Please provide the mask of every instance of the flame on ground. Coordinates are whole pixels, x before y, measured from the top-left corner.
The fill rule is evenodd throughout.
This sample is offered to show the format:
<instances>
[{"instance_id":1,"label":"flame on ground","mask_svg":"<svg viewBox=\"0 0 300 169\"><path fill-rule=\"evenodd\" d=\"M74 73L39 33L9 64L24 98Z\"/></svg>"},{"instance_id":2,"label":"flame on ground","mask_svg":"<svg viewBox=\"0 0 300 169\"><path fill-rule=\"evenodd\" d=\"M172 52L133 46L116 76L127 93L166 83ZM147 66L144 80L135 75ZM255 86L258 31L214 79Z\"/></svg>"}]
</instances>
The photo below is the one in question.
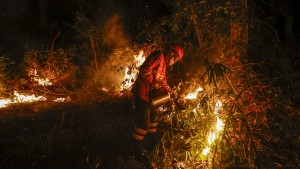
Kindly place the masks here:
<instances>
[{"instance_id":1,"label":"flame on ground","mask_svg":"<svg viewBox=\"0 0 300 169\"><path fill-rule=\"evenodd\" d=\"M10 104L21 103L26 103L42 101L47 101L47 98L43 96L30 95L26 94L22 94L17 91L14 91L14 97L11 99L0 99L0 108L4 108L10 105ZM62 98L57 98L52 101L56 102L65 102L66 99L61 97Z\"/></svg>"},{"instance_id":2,"label":"flame on ground","mask_svg":"<svg viewBox=\"0 0 300 169\"><path fill-rule=\"evenodd\" d=\"M203 91L203 89L204 88L200 87L194 92L190 93L188 93L188 95L184 97L185 99L194 100L197 98L198 92Z\"/></svg>"},{"instance_id":3,"label":"flame on ground","mask_svg":"<svg viewBox=\"0 0 300 169\"><path fill-rule=\"evenodd\" d=\"M218 136L221 131L222 131L224 127L224 123L222 121L218 116L219 116L219 111L222 107L222 102L219 100L217 100L216 104L215 102L214 115L218 117L216 117L216 122L215 126L209 133L207 140L208 146L203 149L202 154L203 155L205 156L209 154L210 150L210 147L214 142ZM202 87L198 87L198 89L194 92L188 93L187 96L183 97L186 99L193 100L197 99L198 92L203 91L203 89ZM198 111L195 109L193 109L193 111Z\"/></svg>"},{"instance_id":4,"label":"flame on ground","mask_svg":"<svg viewBox=\"0 0 300 169\"><path fill-rule=\"evenodd\" d=\"M13 100L13 103L19 103L30 102L39 101L43 101L48 100L45 97L41 96L30 95L20 94L19 92L15 91L14 92L14 96L15 96Z\"/></svg>"},{"instance_id":5,"label":"flame on ground","mask_svg":"<svg viewBox=\"0 0 300 169\"><path fill-rule=\"evenodd\" d=\"M210 150L210 147L215 140L216 140L217 136L219 136L219 133L223 130L224 126L224 124L220 118L218 117L220 108L222 107L222 102L218 100L215 105L215 107L214 114L217 115L216 119L216 123L215 128L210 131L208 137L208 145L207 147L203 149L202 154L203 155L205 156L209 154Z\"/></svg>"},{"instance_id":6,"label":"flame on ground","mask_svg":"<svg viewBox=\"0 0 300 169\"><path fill-rule=\"evenodd\" d=\"M11 100L9 99L0 99L0 108L1 108L5 107L11 103Z\"/></svg>"}]
</instances>

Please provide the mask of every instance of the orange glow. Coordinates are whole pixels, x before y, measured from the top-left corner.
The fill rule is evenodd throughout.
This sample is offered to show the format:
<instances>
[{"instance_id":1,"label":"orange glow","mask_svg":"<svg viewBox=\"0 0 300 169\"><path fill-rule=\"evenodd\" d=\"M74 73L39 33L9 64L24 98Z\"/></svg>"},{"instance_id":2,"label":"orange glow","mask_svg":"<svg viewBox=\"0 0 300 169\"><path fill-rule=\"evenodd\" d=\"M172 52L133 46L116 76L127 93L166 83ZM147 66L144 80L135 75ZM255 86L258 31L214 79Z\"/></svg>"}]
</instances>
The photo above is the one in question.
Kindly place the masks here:
<instances>
[{"instance_id":1,"label":"orange glow","mask_svg":"<svg viewBox=\"0 0 300 169\"><path fill-rule=\"evenodd\" d=\"M17 103L30 102L39 101L43 101L48 100L45 97L41 96L30 95L20 94L19 92L15 91L14 92L14 102L12 103Z\"/></svg>"},{"instance_id":2,"label":"orange glow","mask_svg":"<svg viewBox=\"0 0 300 169\"><path fill-rule=\"evenodd\" d=\"M209 146L213 145L212 144L216 139L219 134L223 129L224 128L224 124L220 118L218 117L219 115L219 110L220 110L222 106L222 102L218 100L215 105L214 114L218 116L216 118L216 123L215 128L210 131L208 137L207 141L208 143L208 147L205 148L202 152L202 156L203 155L207 156L210 151L210 147ZM217 132L214 132L215 131Z\"/></svg>"},{"instance_id":3,"label":"orange glow","mask_svg":"<svg viewBox=\"0 0 300 169\"><path fill-rule=\"evenodd\" d=\"M204 156L208 155L209 151L210 153L210 149L211 148L207 147L202 151L202 155L206 155Z\"/></svg>"},{"instance_id":4,"label":"orange glow","mask_svg":"<svg viewBox=\"0 0 300 169\"><path fill-rule=\"evenodd\" d=\"M5 107L11 103L11 100L7 99L0 99L0 108L1 108Z\"/></svg>"},{"instance_id":5,"label":"orange glow","mask_svg":"<svg viewBox=\"0 0 300 169\"><path fill-rule=\"evenodd\" d=\"M52 84L48 78L43 79L36 77L34 77L33 80L37 82L38 82L39 85L44 86L48 86L52 85Z\"/></svg>"},{"instance_id":6,"label":"orange glow","mask_svg":"<svg viewBox=\"0 0 300 169\"><path fill-rule=\"evenodd\" d=\"M41 101L46 101L47 99L47 98L43 96L39 96L33 95L22 94L17 91L14 91L14 97L11 99L0 99L0 108L4 108L10 105L10 104L21 103L27 103ZM57 98L52 101L56 102L64 102L65 100L65 98Z\"/></svg>"},{"instance_id":7,"label":"orange glow","mask_svg":"<svg viewBox=\"0 0 300 169\"><path fill-rule=\"evenodd\" d=\"M121 89L122 90L126 89L130 89L132 86L134 82L137 77L138 71L137 69L131 69L133 68L126 67L125 70L124 81L123 79L124 84L122 84ZM145 60L144 52L142 51L140 51L138 55L134 55L135 60L134 64L134 68L137 68L142 65L142 64Z\"/></svg>"},{"instance_id":8,"label":"orange glow","mask_svg":"<svg viewBox=\"0 0 300 169\"><path fill-rule=\"evenodd\" d=\"M209 145L210 145L214 142L216 138L216 134L215 133L211 131L209 134L208 139L209 140L207 140Z\"/></svg>"},{"instance_id":9,"label":"orange glow","mask_svg":"<svg viewBox=\"0 0 300 169\"><path fill-rule=\"evenodd\" d=\"M190 93L188 93L188 95L184 97L185 99L194 100L196 99L199 91L203 91L203 89L204 88L200 87L194 92Z\"/></svg>"},{"instance_id":10,"label":"orange glow","mask_svg":"<svg viewBox=\"0 0 300 169\"><path fill-rule=\"evenodd\" d=\"M224 127L224 123L222 121L218 116L217 119L216 129L218 132L222 131Z\"/></svg>"},{"instance_id":11,"label":"orange glow","mask_svg":"<svg viewBox=\"0 0 300 169\"><path fill-rule=\"evenodd\" d=\"M31 76L32 80L33 80L38 83L38 85L44 86L48 86L52 85L52 84L48 78L40 78L36 69L29 69L28 71L28 75Z\"/></svg>"}]
</instances>

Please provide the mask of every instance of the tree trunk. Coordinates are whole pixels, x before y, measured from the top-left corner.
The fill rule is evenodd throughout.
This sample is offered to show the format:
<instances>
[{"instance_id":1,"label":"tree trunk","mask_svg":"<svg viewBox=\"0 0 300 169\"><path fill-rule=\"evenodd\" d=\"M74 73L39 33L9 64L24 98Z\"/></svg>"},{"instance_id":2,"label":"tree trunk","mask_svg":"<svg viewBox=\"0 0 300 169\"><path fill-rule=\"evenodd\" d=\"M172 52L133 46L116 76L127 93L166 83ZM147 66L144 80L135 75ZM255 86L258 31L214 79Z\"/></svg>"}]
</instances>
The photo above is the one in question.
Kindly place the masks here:
<instances>
[{"instance_id":1,"label":"tree trunk","mask_svg":"<svg viewBox=\"0 0 300 169\"><path fill-rule=\"evenodd\" d=\"M194 10L193 8L192 10L192 21L194 25L194 29L196 33L198 41L199 47L201 47L202 43L202 33L200 29L200 25L198 16L197 15Z\"/></svg>"}]
</instances>

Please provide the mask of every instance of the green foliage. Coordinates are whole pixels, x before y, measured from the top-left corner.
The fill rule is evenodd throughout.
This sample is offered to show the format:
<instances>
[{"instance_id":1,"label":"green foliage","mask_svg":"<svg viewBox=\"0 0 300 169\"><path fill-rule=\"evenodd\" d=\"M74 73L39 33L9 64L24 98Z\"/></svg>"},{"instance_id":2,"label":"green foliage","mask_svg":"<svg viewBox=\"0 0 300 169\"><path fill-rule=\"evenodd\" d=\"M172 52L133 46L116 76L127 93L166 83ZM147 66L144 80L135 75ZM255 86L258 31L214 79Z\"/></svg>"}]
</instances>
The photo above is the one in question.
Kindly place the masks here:
<instances>
[{"instance_id":1,"label":"green foliage","mask_svg":"<svg viewBox=\"0 0 300 169\"><path fill-rule=\"evenodd\" d=\"M159 143L154 152L153 160L159 164L159 168L190 168L203 160L207 159L207 156L202 155L202 151L205 146L207 146L206 140L207 140L208 133L212 128L212 127L215 122L215 116L212 110L214 109L206 100L204 96L201 100L191 101L185 103L186 109L182 110L178 110L176 106L173 108L174 114L171 123L165 123L161 129L163 131L163 135ZM161 118L164 116L160 116Z\"/></svg>"},{"instance_id":2,"label":"green foliage","mask_svg":"<svg viewBox=\"0 0 300 169\"><path fill-rule=\"evenodd\" d=\"M229 13L230 5L231 5L229 1L219 2L203 1L181 0L172 1L166 0L162 1L167 4L172 11L172 15L167 16L161 19L159 24L155 26L150 25L146 25L146 29L141 35L150 41L155 41L158 39L162 39L164 43L173 42L181 43L187 46L193 46L198 42L199 47L203 49L212 47L213 45L212 41L214 41L220 45L228 43L228 38L223 36L230 33L230 28L228 24L232 18L228 17L234 13L234 12Z\"/></svg>"},{"instance_id":3,"label":"green foliage","mask_svg":"<svg viewBox=\"0 0 300 169\"><path fill-rule=\"evenodd\" d=\"M209 63L207 59L205 59L205 66L207 71L204 75L205 77L206 73L207 73L207 74L209 81L210 84L213 83L217 89L217 82L222 81L220 80L224 80L225 74L229 72L229 69L224 65L219 63L217 64L213 63Z\"/></svg>"},{"instance_id":4,"label":"green foliage","mask_svg":"<svg viewBox=\"0 0 300 169\"><path fill-rule=\"evenodd\" d=\"M298 74L292 71L290 61L278 54L284 52L268 43L271 48L260 46L257 50L257 60L261 56L268 57L264 60L269 60L268 56L273 56L271 62L274 67L265 64L248 62L246 55L248 42L246 34L248 26L245 22L245 10L237 3L210 1L178 1L164 1L172 7L173 14L162 19L160 25L150 28L155 31L146 31L152 38L162 39L168 42L180 39L186 48L185 52L184 63L178 65L178 70L183 71L187 75L174 78L178 82L184 82L177 91L182 91L177 95L185 95L199 86L203 87L207 97L200 97L195 100L196 104L187 104L179 109L172 109L169 114L163 114L161 121L168 120L168 125L162 126L163 137L153 154L153 159L160 168L195 168L199 167L212 168L266 168L276 165L276 157L272 158L266 150L270 150L268 138L272 135L268 114L269 110L281 109L281 113L287 111L292 118L297 112L289 106L290 100L284 100L286 91L290 95L294 89L293 84L298 84ZM207 146L205 138L212 124L208 119L213 119L213 106L216 100L221 100L223 104L221 115L225 127L218 139L213 144L209 156L203 156L200 152ZM237 24L240 36L233 42L231 36L233 25L230 23ZM263 69L267 68L268 73L275 75L275 79L269 79L263 74L257 74L257 68ZM284 127L280 128L294 137L295 131L294 119L290 121L286 119L292 130L287 132ZM295 147L295 137L290 140L288 135L285 139ZM263 46L267 41L258 39L252 44L255 48L258 40ZM274 136L274 144L278 145L279 140L277 132ZM283 86L287 88L278 88L279 82ZM252 37L261 37L261 34L257 34ZM265 154L268 158L262 158ZM264 25L255 26L260 28ZM284 155L291 157L288 153ZM200 113L200 116L193 116ZM260 49L270 49L269 51ZM259 131L269 131L264 133ZM271 32L263 32L267 34Z\"/></svg>"}]
</instances>

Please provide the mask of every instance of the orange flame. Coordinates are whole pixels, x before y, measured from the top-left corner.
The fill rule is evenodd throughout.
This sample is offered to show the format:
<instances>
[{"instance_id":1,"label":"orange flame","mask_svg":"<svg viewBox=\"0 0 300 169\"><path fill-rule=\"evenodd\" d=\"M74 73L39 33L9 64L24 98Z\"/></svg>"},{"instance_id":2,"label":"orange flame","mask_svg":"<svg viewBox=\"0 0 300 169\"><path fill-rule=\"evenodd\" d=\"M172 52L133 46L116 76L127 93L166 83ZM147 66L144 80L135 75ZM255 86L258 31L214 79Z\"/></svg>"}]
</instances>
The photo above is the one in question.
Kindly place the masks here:
<instances>
[{"instance_id":1,"label":"orange flame","mask_svg":"<svg viewBox=\"0 0 300 169\"><path fill-rule=\"evenodd\" d=\"M210 147L215 140L219 134L223 129L224 128L224 124L220 118L218 117L217 116L216 121L215 129L211 130L208 136L208 146L202 151L202 155L203 155L207 156L210 151ZM222 102L218 100L215 105L215 107L214 114L217 115L219 114L219 111L222 106ZM217 132L212 132L215 131Z\"/></svg>"},{"instance_id":2,"label":"orange flame","mask_svg":"<svg viewBox=\"0 0 300 169\"><path fill-rule=\"evenodd\" d=\"M126 67L125 70L124 80L124 84L122 84L121 89L122 90L126 89L130 89L132 86L136 78L137 78L138 70L136 69L133 70L132 68ZM133 64L135 68L137 68L142 65L142 64L145 60L144 52L142 51L140 51L138 55L134 55L135 60L134 64Z\"/></svg>"},{"instance_id":3,"label":"orange flame","mask_svg":"<svg viewBox=\"0 0 300 169\"><path fill-rule=\"evenodd\" d=\"M194 100L196 99L199 91L203 91L203 89L204 88L200 87L194 92L190 93L188 93L188 95L184 97L185 99Z\"/></svg>"},{"instance_id":4,"label":"orange flame","mask_svg":"<svg viewBox=\"0 0 300 169\"><path fill-rule=\"evenodd\" d=\"M51 83L50 80L47 78L40 78L36 69L29 69L28 71L28 75L32 77L30 78L39 84L38 85L44 86L48 86L52 85L52 81Z\"/></svg>"},{"instance_id":5,"label":"orange flame","mask_svg":"<svg viewBox=\"0 0 300 169\"><path fill-rule=\"evenodd\" d=\"M40 101L46 101L47 99L47 98L43 96L29 95L25 94L21 94L17 91L14 91L14 97L11 99L0 99L0 108L2 108L6 107L11 104L18 103L24 103ZM63 102L67 99L63 98L57 98L52 101L59 102Z\"/></svg>"}]
</instances>

